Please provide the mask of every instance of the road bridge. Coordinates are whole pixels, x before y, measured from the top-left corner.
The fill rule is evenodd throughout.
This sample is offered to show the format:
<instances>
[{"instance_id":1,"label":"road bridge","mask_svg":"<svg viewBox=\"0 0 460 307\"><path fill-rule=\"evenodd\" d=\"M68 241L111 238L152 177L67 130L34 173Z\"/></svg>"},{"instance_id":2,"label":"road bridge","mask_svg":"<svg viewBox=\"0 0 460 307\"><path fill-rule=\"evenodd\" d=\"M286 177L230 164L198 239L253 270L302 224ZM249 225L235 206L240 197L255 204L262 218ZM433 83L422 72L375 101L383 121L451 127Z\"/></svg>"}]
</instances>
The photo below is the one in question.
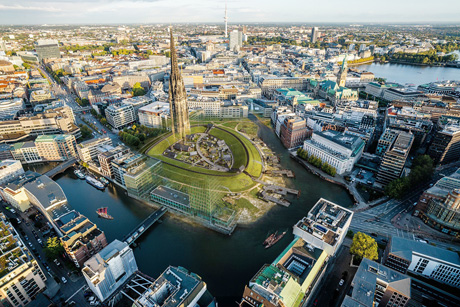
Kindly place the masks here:
<instances>
[{"instance_id":1,"label":"road bridge","mask_svg":"<svg viewBox=\"0 0 460 307\"><path fill-rule=\"evenodd\" d=\"M73 166L77 161L76 158L73 157L68 160L58 165L54 168L50 170L43 174L51 178L52 178L56 175L61 173L65 171L69 168Z\"/></svg>"}]
</instances>

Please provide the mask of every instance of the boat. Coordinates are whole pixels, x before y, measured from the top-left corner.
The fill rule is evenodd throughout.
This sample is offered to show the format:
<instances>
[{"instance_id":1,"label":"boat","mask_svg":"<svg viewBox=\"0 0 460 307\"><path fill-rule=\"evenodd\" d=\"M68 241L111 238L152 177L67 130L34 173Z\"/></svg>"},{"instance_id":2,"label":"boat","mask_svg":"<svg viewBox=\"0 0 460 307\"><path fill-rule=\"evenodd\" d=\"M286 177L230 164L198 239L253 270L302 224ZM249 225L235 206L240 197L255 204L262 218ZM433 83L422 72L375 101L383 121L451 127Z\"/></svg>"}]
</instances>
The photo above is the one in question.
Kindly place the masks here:
<instances>
[{"instance_id":1,"label":"boat","mask_svg":"<svg viewBox=\"0 0 460 307\"><path fill-rule=\"evenodd\" d=\"M113 218L112 216L107 213L107 207L104 207L97 209L96 213L97 213L99 217L112 220Z\"/></svg>"},{"instance_id":2,"label":"boat","mask_svg":"<svg viewBox=\"0 0 460 307\"><path fill-rule=\"evenodd\" d=\"M101 181L104 185L108 185L109 183L109 182L105 177L101 176L99 179L99 181Z\"/></svg>"},{"instance_id":3,"label":"boat","mask_svg":"<svg viewBox=\"0 0 460 307\"><path fill-rule=\"evenodd\" d=\"M275 236L276 238L277 232L275 232L273 233L267 237L265 241L264 240L263 245L266 245L274 239Z\"/></svg>"},{"instance_id":4,"label":"boat","mask_svg":"<svg viewBox=\"0 0 460 307\"><path fill-rule=\"evenodd\" d=\"M100 190L103 190L105 187L101 182L94 178L88 175L85 178L87 182L88 183Z\"/></svg>"},{"instance_id":5,"label":"boat","mask_svg":"<svg viewBox=\"0 0 460 307\"><path fill-rule=\"evenodd\" d=\"M286 233L286 231L283 232L283 233L274 237L274 239L269 242L265 247L266 249L269 248L275 244L280 240L283 238Z\"/></svg>"},{"instance_id":6,"label":"boat","mask_svg":"<svg viewBox=\"0 0 460 307\"><path fill-rule=\"evenodd\" d=\"M80 170L76 169L75 168L74 173L78 178L83 180L84 178L85 180L85 176Z\"/></svg>"}]
</instances>

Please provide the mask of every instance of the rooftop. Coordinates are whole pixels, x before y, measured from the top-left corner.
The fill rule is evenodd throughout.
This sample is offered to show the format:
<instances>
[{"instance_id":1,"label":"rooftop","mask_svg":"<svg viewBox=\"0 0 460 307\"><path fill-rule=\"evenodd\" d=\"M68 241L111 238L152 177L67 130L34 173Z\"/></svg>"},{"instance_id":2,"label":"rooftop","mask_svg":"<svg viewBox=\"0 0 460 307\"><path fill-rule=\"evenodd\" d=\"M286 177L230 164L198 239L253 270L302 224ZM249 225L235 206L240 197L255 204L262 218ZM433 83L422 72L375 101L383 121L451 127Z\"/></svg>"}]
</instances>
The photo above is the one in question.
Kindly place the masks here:
<instances>
[{"instance_id":1,"label":"rooftop","mask_svg":"<svg viewBox=\"0 0 460 307\"><path fill-rule=\"evenodd\" d=\"M433 258L446 262L448 262L453 265L460 266L460 259L459 255L455 252L436 247L425 243L398 237L392 237L391 244L390 253L394 254L400 257L407 259L412 259L412 254L414 253L427 256Z\"/></svg>"},{"instance_id":2,"label":"rooftop","mask_svg":"<svg viewBox=\"0 0 460 307\"><path fill-rule=\"evenodd\" d=\"M63 202L67 202L67 199L61 187L54 181L47 176L43 175L38 178L26 184L25 185L26 190L34 196L46 210L50 209L54 206Z\"/></svg>"},{"instance_id":3,"label":"rooftop","mask_svg":"<svg viewBox=\"0 0 460 307\"><path fill-rule=\"evenodd\" d=\"M386 288L390 286L397 291L409 298L411 294L411 279L407 276L366 258L364 258L359 267L352 282L353 287L352 291L352 295L345 300L346 305L341 305L349 307L373 306L377 284Z\"/></svg>"},{"instance_id":4,"label":"rooftop","mask_svg":"<svg viewBox=\"0 0 460 307\"><path fill-rule=\"evenodd\" d=\"M317 135L318 135L342 146L353 151L355 151L360 148L363 144L363 140L360 138L356 136L346 134L336 131L330 130L325 131L315 132L313 133Z\"/></svg>"},{"instance_id":5,"label":"rooftop","mask_svg":"<svg viewBox=\"0 0 460 307\"><path fill-rule=\"evenodd\" d=\"M186 268L169 266L136 301L143 307L166 307L187 306L192 300L196 298L201 291L206 286L199 276L184 269Z\"/></svg>"},{"instance_id":6,"label":"rooftop","mask_svg":"<svg viewBox=\"0 0 460 307\"><path fill-rule=\"evenodd\" d=\"M189 195L187 194L165 186L159 186L150 193L156 195L171 201L179 203L184 206L190 207L190 202Z\"/></svg>"}]
</instances>

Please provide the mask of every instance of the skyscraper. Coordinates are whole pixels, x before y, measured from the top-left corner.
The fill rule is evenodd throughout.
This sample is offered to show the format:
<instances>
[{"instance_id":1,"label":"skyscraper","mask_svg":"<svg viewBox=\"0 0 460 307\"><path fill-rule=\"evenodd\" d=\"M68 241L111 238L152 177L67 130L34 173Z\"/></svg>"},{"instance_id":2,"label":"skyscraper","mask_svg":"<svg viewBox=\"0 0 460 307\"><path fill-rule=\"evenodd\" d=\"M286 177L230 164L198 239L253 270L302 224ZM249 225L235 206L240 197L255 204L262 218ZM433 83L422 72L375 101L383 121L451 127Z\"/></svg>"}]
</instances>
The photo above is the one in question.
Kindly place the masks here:
<instances>
[{"instance_id":1,"label":"skyscraper","mask_svg":"<svg viewBox=\"0 0 460 307\"><path fill-rule=\"evenodd\" d=\"M313 27L311 33L311 41L312 43L316 43L317 39L319 36L319 32L318 27Z\"/></svg>"},{"instance_id":2,"label":"skyscraper","mask_svg":"<svg viewBox=\"0 0 460 307\"><path fill-rule=\"evenodd\" d=\"M345 87L347 74L348 69L347 66L347 56L345 56L343 60L342 64L337 76L337 82L336 80L337 85L341 87Z\"/></svg>"},{"instance_id":3,"label":"skyscraper","mask_svg":"<svg viewBox=\"0 0 460 307\"><path fill-rule=\"evenodd\" d=\"M236 46L240 47L242 46L243 38L243 33L237 30L233 30L230 34L229 46L229 50L234 51Z\"/></svg>"},{"instance_id":4,"label":"skyscraper","mask_svg":"<svg viewBox=\"0 0 460 307\"><path fill-rule=\"evenodd\" d=\"M225 14L224 18L225 26L225 38L229 37L228 36L228 30L227 25L228 21L227 12L227 2L226 0L225 7Z\"/></svg>"},{"instance_id":5,"label":"skyscraper","mask_svg":"<svg viewBox=\"0 0 460 307\"><path fill-rule=\"evenodd\" d=\"M170 46L171 68L169 83L169 97L171 124L171 129L173 134L178 133L180 139L185 139L185 136L190 133L190 126L186 94L184 83L178 67L176 50L175 49L172 28L170 30Z\"/></svg>"},{"instance_id":6,"label":"skyscraper","mask_svg":"<svg viewBox=\"0 0 460 307\"><path fill-rule=\"evenodd\" d=\"M60 58L60 53L58 41L54 40L40 40L36 42L35 48L38 55L39 60L42 61L46 59L56 58Z\"/></svg>"}]
</instances>

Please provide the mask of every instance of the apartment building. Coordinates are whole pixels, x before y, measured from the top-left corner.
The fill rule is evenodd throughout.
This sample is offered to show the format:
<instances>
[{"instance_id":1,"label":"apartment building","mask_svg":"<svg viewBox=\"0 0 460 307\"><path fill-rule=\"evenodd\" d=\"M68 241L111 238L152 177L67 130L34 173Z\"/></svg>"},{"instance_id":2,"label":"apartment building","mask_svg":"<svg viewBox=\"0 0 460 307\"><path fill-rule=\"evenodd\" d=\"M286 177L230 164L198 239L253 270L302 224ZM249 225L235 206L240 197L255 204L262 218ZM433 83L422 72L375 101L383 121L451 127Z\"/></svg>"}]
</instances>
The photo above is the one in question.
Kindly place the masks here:
<instances>
[{"instance_id":1,"label":"apartment building","mask_svg":"<svg viewBox=\"0 0 460 307\"><path fill-rule=\"evenodd\" d=\"M108 145L112 146L112 140L108 137L99 137L82 142L77 145L78 157L79 155L80 160L87 163L93 160L97 159L100 152L98 148L102 146Z\"/></svg>"},{"instance_id":2,"label":"apartment building","mask_svg":"<svg viewBox=\"0 0 460 307\"><path fill-rule=\"evenodd\" d=\"M105 113L107 121L113 128L118 129L128 125L136 121L136 114L132 105L126 104L114 104L109 106L109 107L105 109Z\"/></svg>"},{"instance_id":3,"label":"apartment building","mask_svg":"<svg viewBox=\"0 0 460 307\"><path fill-rule=\"evenodd\" d=\"M0 213L0 219L1 239L3 243L2 252L0 259L0 271L2 272L0 280L0 305L5 306L25 306L31 303L38 294L46 289L45 283L47 279L37 262L22 242L15 230L3 213Z\"/></svg>"},{"instance_id":4,"label":"apartment building","mask_svg":"<svg viewBox=\"0 0 460 307\"><path fill-rule=\"evenodd\" d=\"M114 176L114 170L111 162L115 159L119 158L129 153L130 152L129 148L123 145L120 145L107 151L103 152L98 155L98 158L101 169L102 174L107 177L109 178L113 178Z\"/></svg>"}]
</instances>

